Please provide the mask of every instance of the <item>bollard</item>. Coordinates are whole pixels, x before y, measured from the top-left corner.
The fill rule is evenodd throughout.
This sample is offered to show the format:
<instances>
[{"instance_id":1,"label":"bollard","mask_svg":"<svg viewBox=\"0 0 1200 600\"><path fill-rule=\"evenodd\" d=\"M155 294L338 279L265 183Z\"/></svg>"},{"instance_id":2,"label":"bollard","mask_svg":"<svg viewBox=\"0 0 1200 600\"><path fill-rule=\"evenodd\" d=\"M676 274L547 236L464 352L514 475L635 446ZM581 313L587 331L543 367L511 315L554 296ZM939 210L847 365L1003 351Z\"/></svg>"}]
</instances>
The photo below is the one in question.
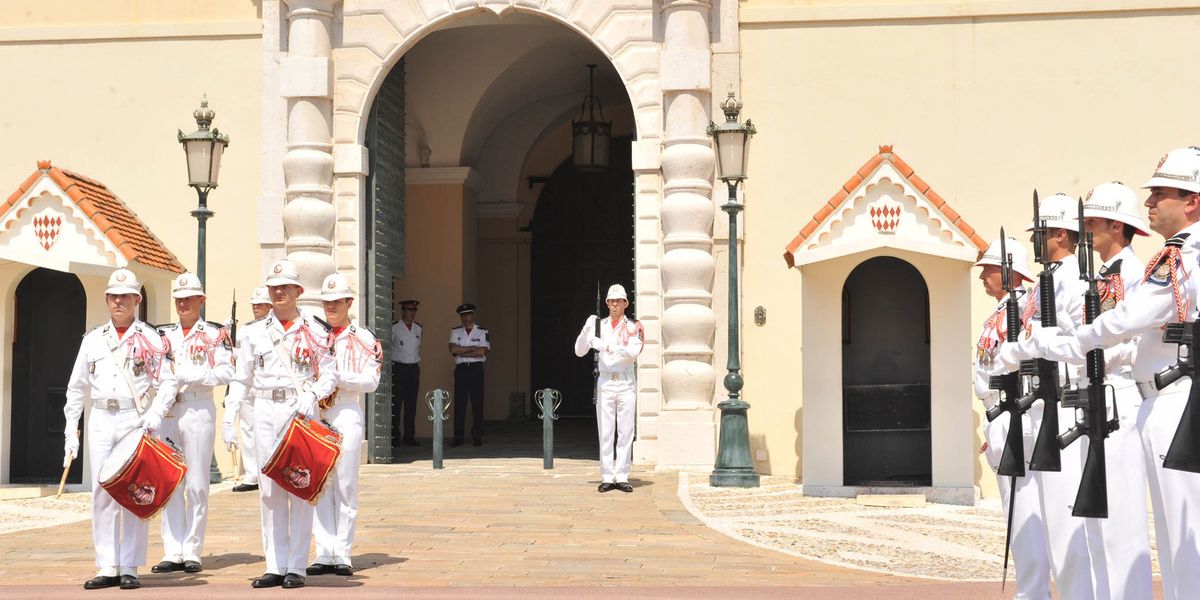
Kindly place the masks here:
<instances>
[{"instance_id":1,"label":"bollard","mask_svg":"<svg viewBox=\"0 0 1200 600\"><path fill-rule=\"evenodd\" d=\"M448 418L447 411L452 400L450 392L444 389L436 389L427 393L426 399L430 412L428 419L433 422L432 457L433 469L443 469L443 424Z\"/></svg>"},{"instance_id":2,"label":"bollard","mask_svg":"<svg viewBox=\"0 0 1200 600\"><path fill-rule=\"evenodd\" d=\"M557 412L562 402L562 397L560 391L550 388L546 388L535 392L534 399L541 413L538 417L543 420L543 444L544 448L543 469L553 469L553 422L559 418Z\"/></svg>"}]
</instances>

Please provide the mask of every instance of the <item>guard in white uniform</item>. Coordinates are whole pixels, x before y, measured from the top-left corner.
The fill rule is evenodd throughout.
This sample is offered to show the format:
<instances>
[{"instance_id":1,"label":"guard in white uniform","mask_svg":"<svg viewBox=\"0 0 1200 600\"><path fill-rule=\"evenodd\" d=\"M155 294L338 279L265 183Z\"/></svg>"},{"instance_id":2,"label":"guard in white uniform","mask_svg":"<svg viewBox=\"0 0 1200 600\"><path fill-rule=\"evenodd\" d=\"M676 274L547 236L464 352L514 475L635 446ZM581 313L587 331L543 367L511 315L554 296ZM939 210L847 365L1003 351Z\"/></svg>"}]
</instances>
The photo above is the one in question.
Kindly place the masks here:
<instances>
[{"instance_id":1,"label":"guard in white uniform","mask_svg":"<svg viewBox=\"0 0 1200 600\"><path fill-rule=\"evenodd\" d=\"M1097 582L1107 589L1107 582L1094 575L1083 519L1072 516L1071 511L1082 475L1083 455L1080 444L1074 444L1061 451L1061 471L1028 471L1037 482L1042 504L1042 514L1046 523L1051 562L1056 587L1064 598L1092 598L1096 596ZM1056 194L1041 200L1039 207L1040 218L1046 222L1048 259L1055 263L1054 278L1057 330L1071 332L1082 323L1083 311L1082 296L1084 289L1079 278L1079 263L1074 253L1078 238L1078 199L1063 194ZM997 373L1015 370L1021 361L1040 357L1035 344L1027 338L1021 343L1003 345L994 362ZM1040 327L1038 292L1036 286L1027 302L1023 321L1026 329L1035 333ZM1060 405L1058 409L1058 434L1065 432L1075 422L1075 410ZM1079 366L1060 362L1061 384L1077 382L1081 376ZM1026 413L1035 432L1041 428L1044 403L1038 401Z\"/></svg>"},{"instance_id":2,"label":"guard in white uniform","mask_svg":"<svg viewBox=\"0 0 1200 600\"><path fill-rule=\"evenodd\" d=\"M254 401L255 447L259 457L267 457L273 450L279 436L296 412L316 416L318 399L329 396L336 386L336 364L328 348L329 325L298 310L296 300L303 291L295 265L286 259L272 264L266 283L274 307L267 318L247 324L240 336L234 377L231 382L223 426L223 439L226 444L235 444L237 433L233 420L243 402ZM295 588L303 587L313 523L313 505L284 491L266 476L260 479L261 514L266 572L251 583L254 588L276 587Z\"/></svg>"},{"instance_id":3,"label":"guard in white uniform","mask_svg":"<svg viewBox=\"0 0 1200 600\"><path fill-rule=\"evenodd\" d=\"M242 481L233 487L231 491L236 492L245 492L258 490L261 464L260 458L255 450L253 429L254 425L254 408L252 402L242 402L237 415L239 436L240 443L238 449L242 471ZM252 312L255 320L263 319L269 314L272 306L266 287L258 287L253 290L250 300Z\"/></svg>"},{"instance_id":4,"label":"guard in white uniform","mask_svg":"<svg viewBox=\"0 0 1200 600\"><path fill-rule=\"evenodd\" d=\"M609 287L606 298L609 314L599 325L600 335L596 335L597 315L591 315L585 323L575 342L575 354L582 358L590 349L599 352L598 362L597 401L596 411L600 450L601 482L597 490L602 493L616 489L629 493L634 490L628 482L636 413L636 360L643 348L644 335L641 323L627 318L624 313L628 305L625 289L619 283Z\"/></svg>"},{"instance_id":5,"label":"guard in white uniform","mask_svg":"<svg viewBox=\"0 0 1200 600\"><path fill-rule=\"evenodd\" d=\"M100 485L99 472L116 444L127 434L138 428L153 430L158 428L165 412L165 399L175 397L176 385L169 344L155 329L137 319L141 285L131 271L119 269L110 276L105 294L111 321L88 332L84 337L68 383L65 407L65 466L79 451L78 423L86 404L92 406L87 418L89 451L93 492L92 519L93 538L98 574L83 585L86 590L120 586L123 590L141 587L136 568L145 564L149 524L123 508ZM159 396L151 403L150 396L156 392Z\"/></svg>"},{"instance_id":6,"label":"guard in white uniform","mask_svg":"<svg viewBox=\"0 0 1200 600\"><path fill-rule=\"evenodd\" d=\"M212 387L227 384L233 375L232 350L227 330L222 325L199 319L205 299L202 284L195 274L185 272L176 278L172 295L181 321L158 328L170 343L174 354L179 391L163 420L158 435L172 441L182 452L188 469L182 490L173 495L162 511L161 532L164 550L163 560L151 568L154 573L181 571L196 573L202 570L201 557L206 527L211 462L213 457L215 432L215 409Z\"/></svg>"},{"instance_id":7,"label":"guard in white uniform","mask_svg":"<svg viewBox=\"0 0 1200 600\"><path fill-rule=\"evenodd\" d=\"M357 487L364 428L363 412L364 394L375 392L380 380L382 361L382 345L368 328L350 323L349 312L354 296L345 277L336 273L327 277L323 283L321 296L327 321L331 326L331 348L337 364L337 388L333 398L323 403L322 418L342 434L341 455L317 505L314 532L316 544L316 558L306 571L308 575L320 575L332 573L343 576L352 576L351 551L354 539L357 510Z\"/></svg>"},{"instance_id":8,"label":"guard in white uniform","mask_svg":"<svg viewBox=\"0 0 1200 600\"><path fill-rule=\"evenodd\" d=\"M400 302L401 319L393 324L391 330L391 356L393 380L392 432L393 444L402 438L404 446L420 446L415 437L415 419L420 381L420 349L423 327L414 320L420 301L410 299Z\"/></svg>"},{"instance_id":9,"label":"guard in white uniform","mask_svg":"<svg viewBox=\"0 0 1200 600\"><path fill-rule=\"evenodd\" d=\"M1011 549L1016 575L1017 590L1014 597L1018 600L1047 600L1051 599L1050 582L1051 570L1045 521L1042 515L1038 479L1028 475L1016 478L1016 493L1011 489L1014 477L996 475L1004 512L1013 511ZM1007 337L1005 318L1008 296L1004 289L1001 271L1000 240L995 240L975 265L982 268L980 279L987 294L998 301L996 308L985 322L977 343L973 374L975 395L989 408L999 401L999 392L989 388L989 375L998 350ZM985 457L992 471L997 473L1007 438L1009 420L1006 415L989 422L984 420ZM1011 257L1018 297L1018 311L1023 314L1028 295L1022 281L1033 281L1025 249L1015 238L1007 238L1005 248ZM1024 456L1031 455L1037 432L1027 414L1022 416Z\"/></svg>"},{"instance_id":10,"label":"guard in white uniform","mask_svg":"<svg viewBox=\"0 0 1200 600\"><path fill-rule=\"evenodd\" d=\"M476 306L468 303L458 306L456 310L460 317L462 325L451 330L449 348L455 362L454 381L454 417L452 446L462 446L465 429L467 404L472 408L472 432L473 445L482 446L484 411L484 365L491 348L489 331L475 323Z\"/></svg>"},{"instance_id":11,"label":"guard in white uniform","mask_svg":"<svg viewBox=\"0 0 1200 600\"><path fill-rule=\"evenodd\" d=\"M1135 344L1132 340L1104 348L1106 384L1112 386L1120 425L1105 441L1109 519L1084 519L1096 582L1097 598L1137 600L1150 597L1152 587L1145 463L1136 424L1136 419L1142 398L1131 375ZM1143 278L1144 266L1129 245L1135 235L1149 235L1138 208L1136 193L1120 182L1100 184L1088 194L1084 207L1085 227L1093 236L1095 250L1103 262L1099 270L1101 312L1112 310L1130 294ZM1045 358L1086 366L1086 355L1078 352L1078 345L1044 344L1037 349ZM1080 437L1081 451L1086 457L1089 439ZM1053 332L1040 332L1040 339L1070 339L1050 337Z\"/></svg>"},{"instance_id":12,"label":"guard in white uniform","mask_svg":"<svg viewBox=\"0 0 1200 600\"><path fill-rule=\"evenodd\" d=\"M1176 362L1177 346L1162 343L1162 327L1168 323L1196 320L1199 285L1192 274L1200 262L1200 149L1191 147L1171 151L1160 161L1151 179L1142 187L1151 189L1145 204L1149 209L1149 228L1167 239L1163 247L1148 264L1143 281L1111 310L1102 313L1094 323L1078 328L1069 343L1077 343L1076 353L1109 346L1137 337L1136 355L1130 374L1143 398L1137 417L1137 427L1142 443L1153 510L1164 600L1192 599L1200 588L1200 520L1195 505L1200 496L1200 474L1163 468L1163 460L1177 427L1190 390L1189 378L1183 378L1160 391L1153 385L1154 374ZM1060 345L1063 340L1038 338L1039 346Z\"/></svg>"}]
</instances>

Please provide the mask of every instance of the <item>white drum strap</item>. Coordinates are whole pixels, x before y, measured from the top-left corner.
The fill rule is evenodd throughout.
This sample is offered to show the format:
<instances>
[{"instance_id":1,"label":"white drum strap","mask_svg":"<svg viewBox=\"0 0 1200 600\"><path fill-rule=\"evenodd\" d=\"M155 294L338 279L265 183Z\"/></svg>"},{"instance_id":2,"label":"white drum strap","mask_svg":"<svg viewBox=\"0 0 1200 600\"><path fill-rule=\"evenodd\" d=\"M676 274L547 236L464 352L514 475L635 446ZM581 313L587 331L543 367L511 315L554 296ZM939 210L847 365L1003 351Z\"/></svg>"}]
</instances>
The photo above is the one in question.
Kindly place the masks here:
<instances>
[{"instance_id":1,"label":"white drum strap","mask_svg":"<svg viewBox=\"0 0 1200 600\"><path fill-rule=\"evenodd\" d=\"M303 392L299 379L293 369L289 358L285 356L282 350L283 337L279 335L275 329L270 329L270 335L273 342L273 346L278 359L287 371L293 383L298 398Z\"/></svg>"},{"instance_id":2,"label":"white drum strap","mask_svg":"<svg viewBox=\"0 0 1200 600\"><path fill-rule=\"evenodd\" d=\"M130 391L134 403L135 409L140 417L146 410L148 403L147 398L139 396L136 390L134 383L117 352L120 345L120 341L110 337L109 347L110 353L114 361L114 364L122 375Z\"/></svg>"}]
</instances>

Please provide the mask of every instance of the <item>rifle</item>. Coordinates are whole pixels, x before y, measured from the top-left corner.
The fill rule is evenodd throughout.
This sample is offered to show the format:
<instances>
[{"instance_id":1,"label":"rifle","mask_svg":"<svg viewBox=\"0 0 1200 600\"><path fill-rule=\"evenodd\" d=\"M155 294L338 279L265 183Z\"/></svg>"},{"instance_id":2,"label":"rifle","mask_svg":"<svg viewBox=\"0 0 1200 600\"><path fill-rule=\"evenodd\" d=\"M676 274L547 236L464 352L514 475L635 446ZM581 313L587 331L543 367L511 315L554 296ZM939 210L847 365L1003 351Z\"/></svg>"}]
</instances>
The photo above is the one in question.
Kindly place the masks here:
<instances>
[{"instance_id":1,"label":"rifle","mask_svg":"<svg viewBox=\"0 0 1200 600\"><path fill-rule=\"evenodd\" d=\"M1005 412L1009 413L1009 426L997 473L1002 476L1011 476L1002 584L1002 591L1005 584L1012 536L1013 506L1017 484L1016 478L1025 476L1022 417L1023 412L1017 404L1020 393L1021 375L1019 370L989 378L989 388L1000 391L1000 400L985 412L989 423ZM1013 283L1012 256L1006 252L1006 237L1002 227L1000 234L1001 269L1003 288L1009 295L1006 305L1006 341L1012 343L1018 342L1020 319L1017 294Z\"/></svg>"},{"instance_id":2,"label":"rifle","mask_svg":"<svg viewBox=\"0 0 1200 600\"><path fill-rule=\"evenodd\" d=\"M1028 410L1036 400L1042 400L1044 405L1042 421L1029 463L1030 470L1040 471L1061 471L1061 453L1056 437L1059 431L1058 407L1062 393L1059 377L1058 363L1042 358L1022 361L1020 368L1022 375L1029 377L1031 391L1017 402L1022 413ZM1041 327L1056 327L1056 303L1053 274L1055 267L1048 257L1047 226L1041 218L1037 190L1033 192L1033 245L1036 262L1044 266L1038 277L1038 286L1040 321Z\"/></svg>"},{"instance_id":3,"label":"rifle","mask_svg":"<svg viewBox=\"0 0 1200 600\"><path fill-rule=\"evenodd\" d=\"M234 288L233 293L230 315L231 314L230 320L229 333L230 341L232 346L236 347L236 334L237 322L238 322L236 314L237 302L236 288Z\"/></svg>"},{"instance_id":4,"label":"rifle","mask_svg":"<svg viewBox=\"0 0 1200 600\"><path fill-rule=\"evenodd\" d=\"M1059 448L1065 448L1085 434L1089 441L1088 454L1084 465L1080 484L1072 511L1073 516L1093 518L1108 518L1108 508L1106 486L1106 463L1104 441L1110 433L1117 430L1119 426L1115 396L1113 403L1113 419L1107 419L1107 390L1111 390L1111 386L1105 386L1105 361L1103 348L1097 348L1086 352L1087 378L1086 399L1084 390L1077 388L1070 390L1063 396L1063 407L1084 409L1084 420L1079 420L1077 415L1076 424L1058 437ZM1092 234L1083 232L1083 201L1079 200L1079 221L1082 237L1079 251L1080 279L1088 282L1088 288L1084 295L1084 324L1091 324L1100 315L1100 306L1097 279L1094 275L1092 249Z\"/></svg>"},{"instance_id":5,"label":"rifle","mask_svg":"<svg viewBox=\"0 0 1200 600\"><path fill-rule=\"evenodd\" d=\"M1200 320L1184 323L1167 323L1163 338L1163 343L1174 343L1179 345L1177 364L1160 372L1155 375L1155 385L1160 390L1170 385L1183 376L1190 376L1192 383L1190 393L1178 426L1164 459L1163 466L1170 469L1200 473L1200 444L1197 440L1200 433L1200 411L1197 407L1200 388L1195 382L1200 379L1196 364L1192 357L1193 341L1200 332Z\"/></svg>"},{"instance_id":6,"label":"rifle","mask_svg":"<svg viewBox=\"0 0 1200 600\"><path fill-rule=\"evenodd\" d=\"M605 316L602 312L602 302L600 296L600 284L598 279L596 283L595 306L595 312L596 316L594 336L599 340L601 333L601 321ZM593 362L593 373L593 405L597 405L598 399L599 369L598 370L599 350L592 350Z\"/></svg>"}]
</instances>

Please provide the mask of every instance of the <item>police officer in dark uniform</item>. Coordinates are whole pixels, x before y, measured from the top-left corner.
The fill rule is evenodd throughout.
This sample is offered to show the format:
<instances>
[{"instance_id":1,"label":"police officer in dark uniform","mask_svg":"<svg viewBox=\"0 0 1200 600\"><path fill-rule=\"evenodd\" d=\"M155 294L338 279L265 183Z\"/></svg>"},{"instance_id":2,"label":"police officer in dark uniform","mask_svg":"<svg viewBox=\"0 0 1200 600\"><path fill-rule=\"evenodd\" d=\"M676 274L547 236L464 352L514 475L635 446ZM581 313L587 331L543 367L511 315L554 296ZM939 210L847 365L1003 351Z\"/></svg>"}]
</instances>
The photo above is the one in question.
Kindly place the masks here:
<instances>
[{"instance_id":1,"label":"police officer in dark uniform","mask_svg":"<svg viewBox=\"0 0 1200 600\"><path fill-rule=\"evenodd\" d=\"M455 362L454 383L454 418L452 447L463 445L467 403L472 405L472 439L475 446L482 446L484 375L484 364L491 345L488 331L475 323L476 306L468 303L458 306L456 311L460 317L462 325L451 330L449 344L449 350Z\"/></svg>"}]
</instances>

